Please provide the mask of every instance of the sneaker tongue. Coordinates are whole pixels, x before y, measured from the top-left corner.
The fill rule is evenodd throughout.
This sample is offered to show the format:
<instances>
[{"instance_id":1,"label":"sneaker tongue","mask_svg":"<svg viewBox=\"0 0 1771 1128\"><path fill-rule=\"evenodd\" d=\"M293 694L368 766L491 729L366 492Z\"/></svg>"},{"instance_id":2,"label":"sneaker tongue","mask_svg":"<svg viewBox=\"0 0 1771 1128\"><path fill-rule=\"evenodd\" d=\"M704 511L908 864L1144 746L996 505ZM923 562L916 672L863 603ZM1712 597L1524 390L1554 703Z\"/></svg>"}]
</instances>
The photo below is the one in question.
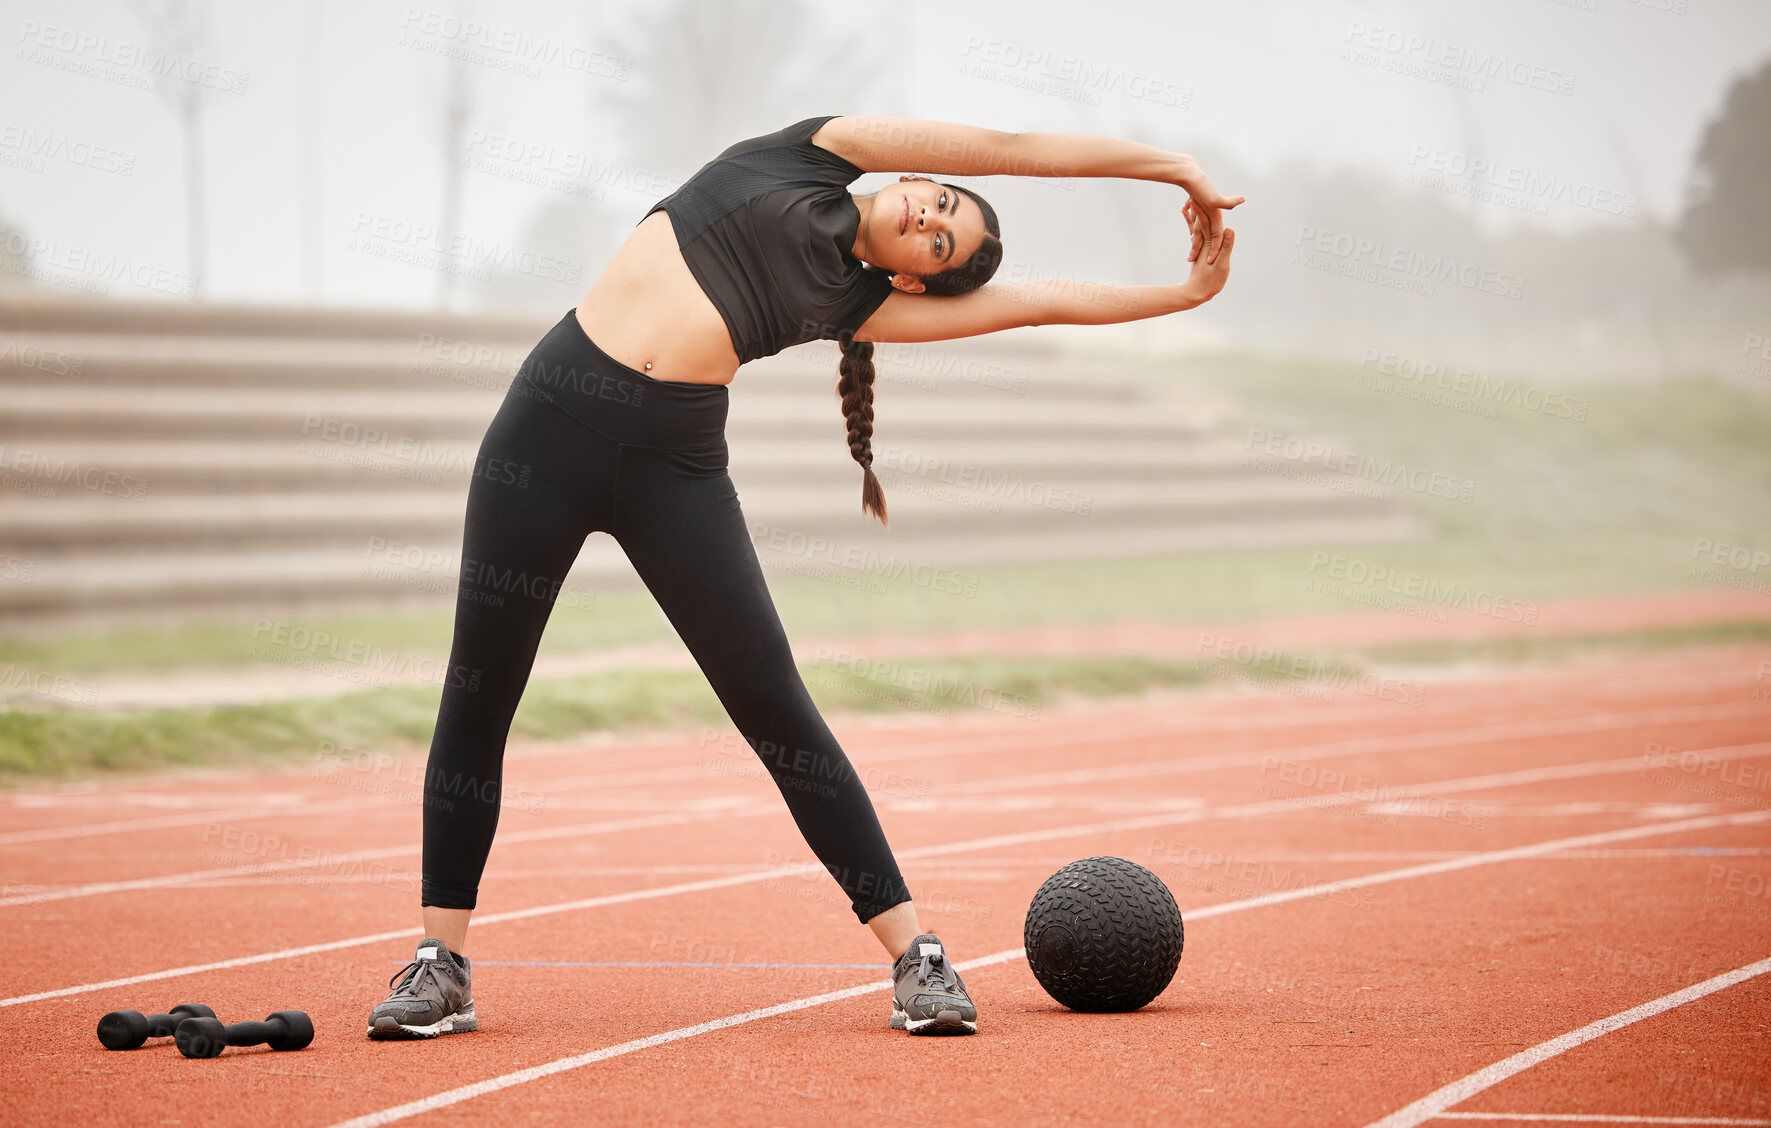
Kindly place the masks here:
<instances>
[{"instance_id":1,"label":"sneaker tongue","mask_svg":"<svg viewBox=\"0 0 1771 1128\"><path fill-rule=\"evenodd\" d=\"M450 956L446 947L442 942L434 939L427 939L420 942L414 959L418 962L428 962L432 961L450 964L455 962Z\"/></svg>"},{"instance_id":2,"label":"sneaker tongue","mask_svg":"<svg viewBox=\"0 0 1771 1128\"><path fill-rule=\"evenodd\" d=\"M929 955L945 956L939 937L929 934L924 934L916 937L894 966L895 971L904 967L918 963Z\"/></svg>"}]
</instances>

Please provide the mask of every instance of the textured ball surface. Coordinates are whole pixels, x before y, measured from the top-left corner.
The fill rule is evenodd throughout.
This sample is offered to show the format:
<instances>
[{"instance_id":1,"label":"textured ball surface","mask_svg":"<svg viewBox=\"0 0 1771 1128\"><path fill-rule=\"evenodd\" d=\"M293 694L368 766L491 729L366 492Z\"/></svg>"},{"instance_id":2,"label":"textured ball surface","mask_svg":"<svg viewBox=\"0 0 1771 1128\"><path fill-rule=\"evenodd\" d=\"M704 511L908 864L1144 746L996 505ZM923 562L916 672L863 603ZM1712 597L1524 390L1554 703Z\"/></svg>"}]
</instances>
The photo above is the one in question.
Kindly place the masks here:
<instances>
[{"instance_id":1,"label":"textured ball surface","mask_svg":"<svg viewBox=\"0 0 1771 1128\"><path fill-rule=\"evenodd\" d=\"M1127 1012L1143 1007L1163 992L1176 974L1184 943L1182 916L1173 897L1160 878L1146 868L1124 859L1103 856L1083 859L1068 864L1047 879L1033 897L1025 920L1024 939L1028 962L1041 986L1061 1005L1082 1012Z\"/></svg>"}]
</instances>

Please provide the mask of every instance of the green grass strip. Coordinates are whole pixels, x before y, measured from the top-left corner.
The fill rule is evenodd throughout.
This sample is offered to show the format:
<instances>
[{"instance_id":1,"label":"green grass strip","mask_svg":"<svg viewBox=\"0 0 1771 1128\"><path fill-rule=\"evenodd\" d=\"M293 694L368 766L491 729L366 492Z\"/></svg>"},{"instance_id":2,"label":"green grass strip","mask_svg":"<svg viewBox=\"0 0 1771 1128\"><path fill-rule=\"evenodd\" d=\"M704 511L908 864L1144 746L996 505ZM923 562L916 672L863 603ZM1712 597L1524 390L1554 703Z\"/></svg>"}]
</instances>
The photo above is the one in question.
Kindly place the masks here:
<instances>
[{"instance_id":1,"label":"green grass strip","mask_svg":"<svg viewBox=\"0 0 1771 1128\"><path fill-rule=\"evenodd\" d=\"M1357 655L1380 664L1443 664L1477 660L1520 662L1561 658L1582 653L1619 650L1637 651L1697 646L1714 646L1771 641L1771 621L1731 621L1723 622L1572 635L1514 635L1472 640L1420 640L1357 649Z\"/></svg>"},{"instance_id":2,"label":"green grass strip","mask_svg":"<svg viewBox=\"0 0 1771 1128\"><path fill-rule=\"evenodd\" d=\"M1491 661L1543 660L1602 650L1644 650L1771 641L1771 621L1743 621L1605 633L1413 642L1359 648L1336 658L1277 652L1258 664L1132 656L1090 658L980 656L876 660L843 654L800 664L800 672L820 710L944 715L984 709L1032 721L1065 698L1106 699L1206 684L1226 677L1267 686L1348 684L1373 667ZM130 711L16 710L0 713L0 782L63 779L170 767L298 763L348 749L405 750L428 747L440 693L435 687L403 687L324 698L246 705ZM562 740L592 732L632 732L712 726L730 732L729 718L699 671L640 671L533 680L514 719L512 736L528 740Z\"/></svg>"},{"instance_id":3,"label":"green grass strip","mask_svg":"<svg viewBox=\"0 0 1771 1128\"><path fill-rule=\"evenodd\" d=\"M0 713L0 779L68 778L178 766L292 763L345 749L428 747L440 694L434 687L403 687L324 698L259 704L130 711L19 710ZM802 664L801 672L820 709L874 712L913 711L943 713L983 708L1034 716L1053 695L1116 696L1204 681L1207 675L1193 663L1124 657L1095 659L915 659L883 663L843 659ZM559 740L594 731L639 731L713 725L729 730L731 721L698 671L634 671L532 681L514 720L511 734L520 739Z\"/></svg>"}]
</instances>

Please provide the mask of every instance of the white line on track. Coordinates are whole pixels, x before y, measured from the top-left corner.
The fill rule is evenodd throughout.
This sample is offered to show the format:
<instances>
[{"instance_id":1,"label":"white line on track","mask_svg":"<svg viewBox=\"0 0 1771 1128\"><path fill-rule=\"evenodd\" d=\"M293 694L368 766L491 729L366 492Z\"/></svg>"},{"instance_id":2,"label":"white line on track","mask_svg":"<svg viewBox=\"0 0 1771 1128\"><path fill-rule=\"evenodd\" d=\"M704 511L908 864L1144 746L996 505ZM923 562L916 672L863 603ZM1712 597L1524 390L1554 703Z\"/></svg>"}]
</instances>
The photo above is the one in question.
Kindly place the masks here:
<instances>
[{"instance_id":1,"label":"white line on track","mask_svg":"<svg viewBox=\"0 0 1771 1128\"><path fill-rule=\"evenodd\" d=\"M1433 733L1369 738L1087 769L978 780L941 789L942 796L962 794L976 795L1033 787L1069 785L1110 780L1140 779L1163 774L1183 774L1266 763L1275 759L1298 762L1351 755L1414 750L1503 739L1593 731L1588 718L1578 717L1549 722L1525 722ZM229 867L113 882L89 883L50 891L43 889L0 897L0 908L49 901L186 885L190 883L317 866L320 860L299 860L244 867ZM1691 710L1712 710L1712 705L1605 715L1604 721L1689 720ZM1697 754L1731 760L1771 753L1771 743L1701 750ZM500 841L530 841L602 831L568 828L507 834ZM421 849L416 845L345 855L325 855L326 860L347 864L349 860L394 857ZM188 820L195 822L218 821L232 812L218 812L210 817ZM1409 793L1404 789L1385 799ZM1302 805L1296 799L1278 802ZM317 806L286 813L317 810ZM360 805L362 800L344 801Z\"/></svg>"},{"instance_id":2,"label":"white line on track","mask_svg":"<svg viewBox=\"0 0 1771 1128\"><path fill-rule=\"evenodd\" d=\"M331 1128L374 1128L586 1065L797 1010L839 1001L890 988L890 981L877 981L684 1027L491 1078L335 1124ZM1347 889L1399 881L1453 869L1506 862L1586 845L1766 820L1771 812L1754 813L1695 819L1566 838L1492 852L1451 863L1389 871L1190 910L1186 916L1196 920L1320 896ZM1025 948L1014 948L956 965L962 970L1024 958ZM1695 991L1729 977L1725 975L1684 993ZM1771 971L1771 959L1753 967ZM1749 977L1733 971L1734 981Z\"/></svg>"},{"instance_id":3,"label":"white line on track","mask_svg":"<svg viewBox=\"0 0 1771 1128\"><path fill-rule=\"evenodd\" d=\"M487 871L486 881L542 877L654 876L740 872L747 867L736 865L691 865L564 867ZM1542 861L1584 861L1614 859L1657 859L1707 857L1759 857L1768 852L1766 847L1719 847L1565 851L1541 856ZM1398 851L1390 852L1290 853L1254 853L1233 855L1237 861L1262 863L1301 862L1328 864L1355 861L1422 861L1473 856L1477 851ZM957 858L922 860L919 870L942 870L946 881L993 881L1010 880L1003 870L1035 869L1050 872L1075 859L1036 859L1028 862L995 860L989 862ZM287 879L274 877L248 878L215 877L180 885L180 888L222 888L275 885ZM386 874L359 874L346 877L329 876L324 880L330 884L374 884L386 881ZM416 877L418 871L405 871L405 876ZM1158 872L1168 867L1153 865Z\"/></svg>"},{"instance_id":4,"label":"white line on track","mask_svg":"<svg viewBox=\"0 0 1771 1128\"><path fill-rule=\"evenodd\" d=\"M1712 705L1671 706L1645 710L1353 740L1164 762L1173 765L1197 763L1197 768L1174 767L1174 771L1200 771L1259 762L1267 755L1306 759L1495 740L1605 731L1656 723L1688 723L1729 719L1771 712L1764 702L1749 701ZM1076 729L1067 727L1035 736L1023 733L974 736L856 750L855 758L862 769L881 763L970 754L1069 746L1074 747L1185 735L1205 730L1199 725L1155 726L1133 723L1103 731L1082 719L1076 723L1089 734L1079 738ZM190 815L158 817L0 833L0 846L24 843L154 830L257 817L289 817L396 806L410 797L339 800L291 807L243 807ZM610 773L557 780L525 781L524 785L548 794L563 785L582 786L626 777L625 782L674 782L713 778L703 767L686 766ZM1057 772L1015 778L1018 786L1059 785L1067 773ZM1257 720L1244 722L1231 717L1220 727L1238 730L1263 727ZM1356 718L1316 718L1310 724L1339 724ZM984 790L1007 781L983 780L968 785ZM1392 718L1394 710L1377 714ZM1116 769L1082 769L1088 772Z\"/></svg>"},{"instance_id":5,"label":"white line on track","mask_svg":"<svg viewBox=\"0 0 1771 1128\"><path fill-rule=\"evenodd\" d=\"M1617 1030L1771 971L1771 959L1765 959L1717 976L1592 1023L1511 1056L1437 1090L1427 1096L1367 1126L1371 1128L1411 1128L1438 1117L1452 1107L1501 1082L1544 1061Z\"/></svg>"},{"instance_id":6,"label":"white line on track","mask_svg":"<svg viewBox=\"0 0 1771 1128\"><path fill-rule=\"evenodd\" d=\"M914 859L1005 846L1183 824L1207 820L1247 818L1368 802L1368 797L1350 794L1311 796L1308 803L1285 799L1001 835L897 851L899 859ZM476 926L738 886L823 871L818 862L774 866L720 878L650 888L476 916ZM91 991L244 966L419 935L420 929L409 928L166 970L1 999L0 1008ZM1581 778L1640 769L1643 758L1637 756L1431 782L1400 789L1402 796L1429 796L1562 779ZM1656 825L1727 826L1727 820L1771 815L1768 811ZM1705 750L1707 756L1719 756L1731 750ZM1468 864L1470 859L1454 859L1456 869Z\"/></svg>"},{"instance_id":7,"label":"white line on track","mask_svg":"<svg viewBox=\"0 0 1771 1128\"><path fill-rule=\"evenodd\" d=\"M122 881L79 884L57 889L44 889L0 897L0 908L114 893L180 887L197 887L197 883L233 878L302 870L340 871L355 866L358 862L418 854L422 852L422 842L341 853L319 852L316 856L212 868ZM756 817L782 813L778 804L755 804L741 801L744 805L730 804L695 812L642 817L506 833L499 841L520 843L613 833L728 818Z\"/></svg>"},{"instance_id":8,"label":"white line on track","mask_svg":"<svg viewBox=\"0 0 1771 1128\"><path fill-rule=\"evenodd\" d=\"M1548 1114L1444 1112L1433 1119L1440 1120L1511 1121L1569 1123L1592 1123L1638 1125L1771 1125L1771 1120L1761 1118L1691 1117L1639 1115L1585 1114Z\"/></svg>"},{"instance_id":9,"label":"white line on track","mask_svg":"<svg viewBox=\"0 0 1771 1128\"><path fill-rule=\"evenodd\" d=\"M1141 777L1147 774L1186 773L1265 763L1268 759L1300 761L1373 753L1422 750L1467 744L1568 735L1632 727L1662 721L1723 719L1765 710L1753 709L1695 717L1674 717L1666 714L1712 711L1716 706L1688 706L1631 713L1573 717L1549 721L1518 722L1439 731L1374 737L1139 763L1041 773L974 781L942 788L942 795L987 792L1006 785L1022 787L1071 785Z\"/></svg>"},{"instance_id":10,"label":"white line on track","mask_svg":"<svg viewBox=\"0 0 1771 1128\"><path fill-rule=\"evenodd\" d=\"M350 1121L335 1128L367 1128L412 1116L604 1060L798 1010L888 990L892 986L890 980L881 980L680 1028L493 1078ZM1020 958L1025 949L1015 949L955 964L962 971Z\"/></svg>"},{"instance_id":11,"label":"white line on track","mask_svg":"<svg viewBox=\"0 0 1771 1128\"><path fill-rule=\"evenodd\" d=\"M261 806L216 810L190 815L164 816L0 833L0 845L46 841L196 825L217 821L251 818L316 814L383 806L384 801L376 799L344 799L300 806Z\"/></svg>"},{"instance_id":12,"label":"white line on track","mask_svg":"<svg viewBox=\"0 0 1771 1128\"><path fill-rule=\"evenodd\" d=\"M993 836L950 847L931 847L898 852L899 857L914 858L936 853L1007 846L1117 831L1172 826L1207 820L1247 818L1367 804L1371 796L1345 793L1325 793L1318 795L1253 802L1245 804L1075 826ZM1396 789L1391 799L1434 798L1449 794L1640 770L1644 762L1640 755L1616 759L1528 769L1405 786ZM1708 750L1704 754L1728 759L1762 755L1763 744Z\"/></svg>"},{"instance_id":13,"label":"white line on track","mask_svg":"<svg viewBox=\"0 0 1771 1128\"><path fill-rule=\"evenodd\" d=\"M1472 739L1510 739L1604 731L1655 723L1691 723L1771 713L1765 702L1749 701L1718 704L1670 706L1619 713L1584 714L1568 717L1456 729L1435 730L1296 747L1304 749L1350 747L1365 741L1385 742L1362 751L1387 751L1391 743L1413 741L1418 744L1435 735L1453 736L1449 743L1463 743L1459 736L1472 733ZM1073 733L1052 733L1049 739L1033 739L1024 734L1006 734L998 744L986 743L984 738L970 737L913 745L899 755L894 748L858 751L856 756L867 764L935 758L945 759L973 752L1018 751L1046 747L1078 747L1192 734L1205 730L1195 725L1167 726L1155 729L1132 724L1120 729L1091 728L1081 740ZM1239 731L1268 727L1242 718L1230 718L1219 727ZM1346 723L1343 719L1316 717L1314 727ZM1392 709L1358 719L1393 718L1403 715ZM1455 712L1486 711L1486 706L1474 703ZM1289 753L1289 749L1266 749L1270 753ZM1040 774L1061 778L1064 771ZM1250 753L1228 753L1224 756L1246 756Z\"/></svg>"}]
</instances>

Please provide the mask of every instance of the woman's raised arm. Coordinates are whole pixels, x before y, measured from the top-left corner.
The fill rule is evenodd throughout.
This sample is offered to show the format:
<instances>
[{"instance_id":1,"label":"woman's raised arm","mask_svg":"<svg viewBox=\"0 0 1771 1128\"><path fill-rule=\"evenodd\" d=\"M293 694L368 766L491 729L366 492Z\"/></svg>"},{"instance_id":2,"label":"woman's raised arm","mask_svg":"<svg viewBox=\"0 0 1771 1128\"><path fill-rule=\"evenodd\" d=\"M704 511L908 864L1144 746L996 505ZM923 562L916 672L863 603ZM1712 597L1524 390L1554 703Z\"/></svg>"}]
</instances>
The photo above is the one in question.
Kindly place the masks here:
<instances>
[{"instance_id":1,"label":"woman's raised arm","mask_svg":"<svg viewBox=\"0 0 1771 1128\"><path fill-rule=\"evenodd\" d=\"M1235 231L1226 230L1216 262L1195 258L1187 281L1179 284L1124 286L1050 277L1025 284L991 282L969 293L953 297L894 291L855 333L855 340L882 342L919 342L960 338L1024 326L1052 324L1107 324L1145 319L1190 309L1210 300L1223 289L1229 272Z\"/></svg>"},{"instance_id":2,"label":"woman's raised arm","mask_svg":"<svg viewBox=\"0 0 1771 1128\"><path fill-rule=\"evenodd\" d=\"M1010 133L981 127L926 119L842 116L825 123L812 137L813 142L868 172L917 172L939 175L1013 175L1051 177L1114 177L1174 184L1184 189L1205 221L1201 235L1209 260L1217 257L1223 224L1221 212L1244 202L1244 197L1221 194L1194 158L1140 142L1095 135L1030 132ZM1201 248L1196 245L1189 259L1197 257Z\"/></svg>"},{"instance_id":3,"label":"woman's raised arm","mask_svg":"<svg viewBox=\"0 0 1771 1128\"><path fill-rule=\"evenodd\" d=\"M948 175L1012 175L1050 177L1114 177L1175 183L1188 158L1147 144L1100 136L1048 133L1014 133L945 121L891 117L838 117L824 124L811 140L868 172L912 171Z\"/></svg>"}]
</instances>

